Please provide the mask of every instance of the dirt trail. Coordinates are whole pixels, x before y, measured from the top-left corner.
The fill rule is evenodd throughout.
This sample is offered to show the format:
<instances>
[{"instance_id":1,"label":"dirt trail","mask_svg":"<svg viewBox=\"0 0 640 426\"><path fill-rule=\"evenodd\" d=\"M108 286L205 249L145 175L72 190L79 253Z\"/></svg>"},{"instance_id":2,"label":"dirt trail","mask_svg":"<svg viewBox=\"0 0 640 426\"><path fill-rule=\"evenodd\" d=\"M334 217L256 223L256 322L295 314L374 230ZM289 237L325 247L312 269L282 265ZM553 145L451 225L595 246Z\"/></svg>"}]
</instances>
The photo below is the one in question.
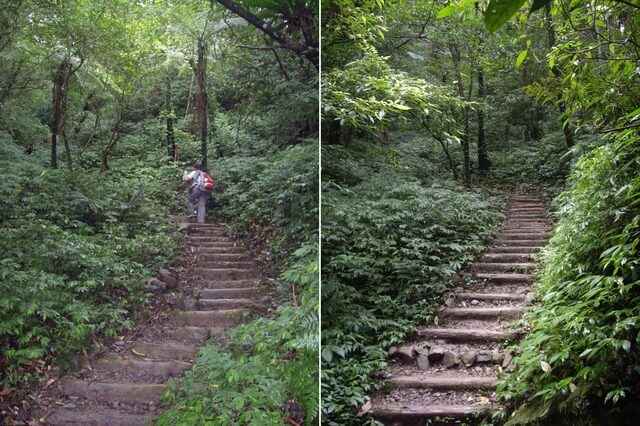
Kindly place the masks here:
<instances>
[{"instance_id":1,"label":"dirt trail","mask_svg":"<svg viewBox=\"0 0 640 426\"><path fill-rule=\"evenodd\" d=\"M386 425L415 425L430 419L440 418L437 424L458 424L455 419L469 421L490 413L497 408L495 389L496 379L500 371L511 369L514 354L504 350L502 342L518 340L519 334L508 327L511 322L522 315L529 300L534 271L537 266L535 255L547 242L552 226L546 215L545 206L540 198L527 196L511 196L509 202L505 220L492 245L482 257L463 274L463 278L473 282L471 289L455 288L439 312L439 326L420 328L418 340L390 350L392 357L387 374L391 390L372 395L371 410L375 417Z\"/></svg>"},{"instance_id":2,"label":"dirt trail","mask_svg":"<svg viewBox=\"0 0 640 426\"><path fill-rule=\"evenodd\" d=\"M252 311L262 312L266 307L265 289L260 284L260 273L247 250L239 243L227 237L229 228L221 224L207 224L179 223L180 230L187 233L186 257L195 260L175 284L176 308L166 313L161 320L140 329L114 344L108 351L72 376L61 379L55 390L59 408L47 412L45 423L52 426L73 425L135 426L152 424L161 412L159 401L169 379L178 379L193 363L197 348L211 337L220 336L225 329L249 318Z\"/></svg>"}]
</instances>

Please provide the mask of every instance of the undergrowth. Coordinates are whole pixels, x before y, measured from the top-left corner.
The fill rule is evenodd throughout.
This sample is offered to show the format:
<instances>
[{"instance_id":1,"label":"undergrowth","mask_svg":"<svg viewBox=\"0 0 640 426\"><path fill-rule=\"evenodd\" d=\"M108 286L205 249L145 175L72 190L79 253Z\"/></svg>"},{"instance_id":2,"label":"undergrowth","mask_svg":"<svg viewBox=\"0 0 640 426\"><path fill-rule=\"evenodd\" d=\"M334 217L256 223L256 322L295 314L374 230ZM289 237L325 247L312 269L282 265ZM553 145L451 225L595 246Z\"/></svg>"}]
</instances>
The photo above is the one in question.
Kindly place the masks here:
<instances>
[{"instance_id":1,"label":"undergrowth","mask_svg":"<svg viewBox=\"0 0 640 426\"><path fill-rule=\"evenodd\" d=\"M349 147L327 146L322 150L324 168L322 259L322 379L323 423L331 425L375 423L373 419L356 418L357 412L380 383L376 376L385 368L388 347L402 342L415 330L417 325L435 321L435 313L456 274L481 251L501 216L499 212L503 204L498 198L464 188L451 181L435 177L423 171L433 169L420 151L428 150L420 141L401 142L385 147L355 141Z\"/></svg>"},{"instance_id":2,"label":"undergrowth","mask_svg":"<svg viewBox=\"0 0 640 426\"><path fill-rule=\"evenodd\" d=\"M131 173L117 167L106 173L79 167L73 172L48 168L49 151L39 145L31 155L24 154L22 147L14 143L9 133L0 132L0 251L3 255L0 261L0 318L0 344L3 350L0 360L0 387L10 393L31 383L47 370L46 366L56 360L63 366L72 366L75 359L73 355L101 336L113 336L132 324L132 313L142 306L146 298L143 288L144 279L173 261L178 239L174 228L165 218L173 196L164 189L173 179L178 169L163 164L160 153L148 149L148 141L143 137L134 138L124 137L123 145L134 151L145 151L147 162L139 162Z\"/></svg>"},{"instance_id":3,"label":"undergrowth","mask_svg":"<svg viewBox=\"0 0 640 426\"><path fill-rule=\"evenodd\" d=\"M620 425L633 424L638 415L637 398L640 380L639 334L640 314L640 250L640 136L632 128L618 134L612 144L594 148L581 158L571 175L569 188L555 200L557 220L553 237L543 253L542 260L544 266L535 289L539 302L526 317L531 330L518 346L523 355L516 358L517 369L505 378L499 386L499 394L503 401L515 404L516 409L507 424L541 424Z\"/></svg>"}]
</instances>

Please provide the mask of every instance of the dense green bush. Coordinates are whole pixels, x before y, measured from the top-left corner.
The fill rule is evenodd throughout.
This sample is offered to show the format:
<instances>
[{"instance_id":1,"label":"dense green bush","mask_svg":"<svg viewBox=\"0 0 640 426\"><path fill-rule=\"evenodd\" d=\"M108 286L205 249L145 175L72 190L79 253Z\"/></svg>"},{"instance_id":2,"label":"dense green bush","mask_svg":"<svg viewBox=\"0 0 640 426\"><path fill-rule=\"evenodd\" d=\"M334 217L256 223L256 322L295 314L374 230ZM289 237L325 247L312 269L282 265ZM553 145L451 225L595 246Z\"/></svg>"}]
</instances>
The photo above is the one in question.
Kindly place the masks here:
<instances>
[{"instance_id":1,"label":"dense green bush","mask_svg":"<svg viewBox=\"0 0 640 426\"><path fill-rule=\"evenodd\" d=\"M579 160L570 180L570 187L555 200L557 219L554 235L542 256L544 266L535 289L540 301L525 318L532 331L520 343L521 356L516 359L517 369L507 377L499 388L502 399L520 404L508 424L523 424L529 422L548 424L612 425L627 424L638 415L637 396L640 391L640 359L638 329L640 322L640 276L637 271L640 264L640 136L631 128L619 134L613 144L595 148Z\"/></svg>"},{"instance_id":2,"label":"dense green bush","mask_svg":"<svg viewBox=\"0 0 640 426\"><path fill-rule=\"evenodd\" d=\"M0 342L4 350L0 363L1 374L0 385L11 387L29 382L33 378L31 366L38 360L63 359L85 347L98 335L112 336L131 324L131 313L145 301L142 282L159 268L172 262L177 245L176 229L166 221L167 202L171 197L165 189L177 171L139 162L130 172L120 169L105 174L81 169L73 173L47 167L48 152L39 147L30 156L6 137L0 143L0 250L3 254L0 264L0 318ZM138 138L134 144L139 152L146 150L147 141Z\"/></svg>"},{"instance_id":3,"label":"dense green bush","mask_svg":"<svg viewBox=\"0 0 640 426\"><path fill-rule=\"evenodd\" d=\"M402 341L414 331L418 322L433 322L435 309L439 305L455 274L481 250L499 218L502 202L485 194L465 189L450 181L424 175L419 171L428 166L428 160L420 161L410 154L418 149L413 142L387 147L374 146L368 149L355 145L356 149L333 146L324 147L323 163L328 165L323 196L322 285L322 392L324 421L329 424L357 424L363 422L354 415L377 384L375 376L385 367L387 347Z\"/></svg>"}]
</instances>

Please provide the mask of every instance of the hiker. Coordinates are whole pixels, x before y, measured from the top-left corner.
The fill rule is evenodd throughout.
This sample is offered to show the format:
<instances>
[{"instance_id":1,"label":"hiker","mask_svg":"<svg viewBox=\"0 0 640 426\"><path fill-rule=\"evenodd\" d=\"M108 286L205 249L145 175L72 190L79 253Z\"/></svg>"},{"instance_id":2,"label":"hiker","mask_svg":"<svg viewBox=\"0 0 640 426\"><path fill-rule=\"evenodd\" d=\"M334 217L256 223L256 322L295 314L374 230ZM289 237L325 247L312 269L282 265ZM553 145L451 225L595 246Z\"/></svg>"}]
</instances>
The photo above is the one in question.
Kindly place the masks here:
<instances>
[{"instance_id":1,"label":"hiker","mask_svg":"<svg viewBox=\"0 0 640 426\"><path fill-rule=\"evenodd\" d=\"M210 176L202 170L201 164L195 164L192 172L188 173L185 171L183 175L183 182L190 182L189 196L188 201L188 217L195 217L194 212L196 208L195 204L197 200L197 217L198 223L205 223L206 205L209 195L213 190L213 182Z\"/></svg>"}]
</instances>

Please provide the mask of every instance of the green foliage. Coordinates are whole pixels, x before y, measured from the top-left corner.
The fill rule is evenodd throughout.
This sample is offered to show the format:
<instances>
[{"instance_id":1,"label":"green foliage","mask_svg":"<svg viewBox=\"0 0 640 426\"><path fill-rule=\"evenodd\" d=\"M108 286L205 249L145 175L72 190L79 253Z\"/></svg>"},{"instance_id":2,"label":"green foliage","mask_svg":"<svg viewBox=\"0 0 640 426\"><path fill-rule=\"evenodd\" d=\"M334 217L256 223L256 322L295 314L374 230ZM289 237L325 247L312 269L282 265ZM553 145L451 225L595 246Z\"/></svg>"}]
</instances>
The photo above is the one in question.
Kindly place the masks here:
<instances>
[{"instance_id":1,"label":"green foliage","mask_svg":"<svg viewBox=\"0 0 640 426\"><path fill-rule=\"evenodd\" d=\"M520 403L508 424L523 424L540 421L557 425L561 418L569 418L580 424L627 424L627 419L638 415L637 403L632 396L639 392L638 324L640 320L639 266L640 224L640 154L638 133L631 129L616 134L612 144L595 148L579 160L570 178L571 186L555 200L558 221L552 238L542 257L544 265L536 291L540 301L525 319L532 329L520 344L521 356L517 358L517 369L499 386L502 400ZM543 369L545 362L550 367Z\"/></svg>"},{"instance_id":2,"label":"green foliage","mask_svg":"<svg viewBox=\"0 0 640 426\"><path fill-rule=\"evenodd\" d=\"M40 359L64 358L84 347L98 335L112 336L131 324L131 313L144 302L143 280L159 268L170 263L177 246L174 228L163 219L167 212L164 203L168 198L160 196L171 175L161 168L137 167L137 173L100 175L94 171L85 171L72 175L65 171L45 169L48 153L40 149L30 156L25 154L9 140L3 140L0 146L2 151L0 187L0 251L4 254L0 266L0 308L3 321L0 330L0 340L4 349L0 384L11 387L28 382L34 378L30 366ZM146 141L138 140L138 150L144 150Z\"/></svg>"},{"instance_id":3,"label":"green foliage","mask_svg":"<svg viewBox=\"0 0 640 426\"><path fill-rule=\"evenodd\" d=\"M214 195L215 202L221 206L221 215L233 219L236 230L247 235L258 235L266 243L270 245L270 260L276 265L282 264L284 260L299 247L315 235L318 227L318 179L317 160L318 156L317 143L311 140L303 144L262 157L235 157L219 159L214 165L214 178L217 182L217 189Z\"/></svg>"},{"instance_id":4,"label":"green foliage","mask_svg":"<svg viewBox=\"0 0 640 426\"><path fill-rule=\"evenodd\" d=\"M168 393L175 402L158 421L157 425L191 425L195 424L220 425L286 425L285 417L311 425L318 414L318 299L317 292L318 278L317 243L301 247L293 256L294 262L280 277L304 290L300 297L302 304L299 308L288 304L279 307L273 319L262 318L238 327L230 333L228 344L224 347L209 345L200 349L195 366L180 383L180 389L177 394Z\"/></svg>"},{"instance_id":5,"label":"green foliage","mask_svg":"<svg viewBox=\"0 0 640 426\"><path fill-rule=\"evenodd\" d=\"M386 147L368 147L361 142L347 148L334 146L323 148L323 162L330 167L324 172L325 190L323 194L322 289L322 384L324 421L330 424L359 424L354 415L377 384L376 375L385 367L386 348L403 341L415 328L418 322L432 322L443 294L450 288L452 278L482 250L498 219L501 202L484 194L464 189L453 183L426 175L421 182L419 171L428 165L428 160L420 161L407 153L417 149L410 143Z\"/></svg>"}]
</instances>

